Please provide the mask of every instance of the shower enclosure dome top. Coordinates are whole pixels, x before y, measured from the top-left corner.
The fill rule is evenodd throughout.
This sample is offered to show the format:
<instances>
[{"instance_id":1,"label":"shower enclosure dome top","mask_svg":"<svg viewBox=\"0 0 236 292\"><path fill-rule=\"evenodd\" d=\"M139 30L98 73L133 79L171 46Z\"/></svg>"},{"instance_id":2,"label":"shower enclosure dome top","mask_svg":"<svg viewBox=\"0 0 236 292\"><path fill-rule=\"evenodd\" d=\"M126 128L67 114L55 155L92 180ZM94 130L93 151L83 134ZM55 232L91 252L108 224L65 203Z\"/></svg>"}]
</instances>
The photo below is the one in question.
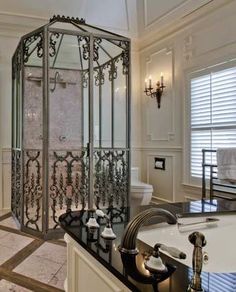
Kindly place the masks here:
<instances>
[{"instance_id":1,"label":"shower enclosure dome top","mask_svg":"<svg viewBox=\"0 0 236 292\"><path fill-rule=\"evenodd\" d=\"M45 238L54 237L61 234L58 221L59 215L70 210L80 210L89 209L95 206L99 208L117 208L117 212L128 204L129 198L130 164L130 39L88 24L82 19L57 15L52 17L47 24L22 37L12 58L12 208L12 212L22 230Z\"/></svg>"}]
</instances>

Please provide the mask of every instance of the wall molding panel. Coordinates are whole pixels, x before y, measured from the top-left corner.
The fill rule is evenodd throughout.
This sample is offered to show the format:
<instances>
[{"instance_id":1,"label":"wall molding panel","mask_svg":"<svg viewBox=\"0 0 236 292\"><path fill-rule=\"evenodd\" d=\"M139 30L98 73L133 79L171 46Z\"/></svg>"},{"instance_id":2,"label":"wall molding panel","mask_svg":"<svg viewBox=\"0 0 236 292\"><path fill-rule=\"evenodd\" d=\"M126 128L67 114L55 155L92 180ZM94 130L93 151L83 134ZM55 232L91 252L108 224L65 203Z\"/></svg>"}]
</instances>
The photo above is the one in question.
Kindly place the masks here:
<instances>
[{"instance_id":1,"label":"wall molding panel","mask_svg":"<svg viewBox=\"0 0 236 292\"><path fill-rule=\"evenodd\" d=\"M155 141L170 141L174 140L175 136L175 131L174 122L175 118L174 91L175 74L174 59L174 52L172 47L169 46L162 49L155 51L149 55L146 59L146 69L145 73L146 77L152 75L152 83L154 88L157 80L160 80L160 75L162 71L164 78L164 84L167 86L164 90L163 95L161 101L161 107L162 108L158 109L156 100L147 97L146 104L146 140L151 142Z\"/></svg>"},{"instance_id":2,"label":"wall molding panel","mask_svg":"<svg viewBox=\"0 0 236 292\"><path fill-rule=\"evenodd\" d=\"M178 4L173 6L168 7L167 10L163 10L162 14L155 13L157 14L153 17L154 16L150 15L153 10L153 9L156 11L153 7L153 4L157 6L158 6L159 3L155 1L156 3L156 4L152 1L144 0L144 27L147 28L153 24L158 25L158 23L162 22L163 21L168 21L169 16L173 15L174 13L182 7L183 7L185 2L189 2L189 0L177 0Z\"/></svg>"},{"instance_id":3,"label":"wall molding panel","mask_svg":"<svg viewBox=\"0 0 236 292\"><path fill-rule=\"evenodd\" d=\"M9 148L3 148L2 151L1 155L2 157L2 192L1 205L2 209L10 209L11 207L11 149Z\"/></svg>"}]
</instances>

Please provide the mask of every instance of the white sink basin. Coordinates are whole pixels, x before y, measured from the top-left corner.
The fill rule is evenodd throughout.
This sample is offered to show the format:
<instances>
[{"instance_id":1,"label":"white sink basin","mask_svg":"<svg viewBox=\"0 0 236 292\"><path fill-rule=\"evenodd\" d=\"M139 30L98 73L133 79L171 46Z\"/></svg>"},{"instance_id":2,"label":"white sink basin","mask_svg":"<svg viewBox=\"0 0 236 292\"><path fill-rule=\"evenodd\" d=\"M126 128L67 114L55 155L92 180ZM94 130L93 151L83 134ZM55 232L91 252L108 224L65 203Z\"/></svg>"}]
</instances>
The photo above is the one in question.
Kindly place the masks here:
<instances>
[{"instance_id":1,"label":"white sink basin","mask_svg":"<svg viewBox=\"0 0 236 292\"><path fill-rule=\"evenodd\" d=\"M191 227L191 230L186 228L184 232L179 232L177 225L169 225L165 223L158 224L147 227L140 231L137 238L150 246L154 247L155 243L161 243L166 245L175 247L187 254L186 260L178 259L174 259L192 268L192 255L194 246L188 241L188 235L195 231L198 231L204 234L208 244L203 248L203 252L207 252L209 257L209 262L203 265L203 271L208 272L216 272L227 273L236 272L236 215L235 213L231 215L217 215L211 216L220 220L210 227L211 226L204 225ZM202 217L194 218L194 221L203 221L206 217Z\"/></svg>"}]
</instances>

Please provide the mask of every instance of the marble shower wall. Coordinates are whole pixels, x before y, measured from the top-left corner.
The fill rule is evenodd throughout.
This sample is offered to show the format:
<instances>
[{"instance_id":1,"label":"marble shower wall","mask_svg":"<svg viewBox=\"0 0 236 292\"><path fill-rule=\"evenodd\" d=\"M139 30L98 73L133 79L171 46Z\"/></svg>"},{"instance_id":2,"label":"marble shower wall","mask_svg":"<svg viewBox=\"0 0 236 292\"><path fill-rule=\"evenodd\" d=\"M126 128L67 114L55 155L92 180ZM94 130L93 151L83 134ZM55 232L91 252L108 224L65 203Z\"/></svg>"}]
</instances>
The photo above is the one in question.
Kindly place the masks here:
<instances>
[{"instance_id":1,"label":"marble shower wall","mask_svg":"<svg viewBox=\"0 0 236 292\"><path fill-rule=\"evenodd\" d=\"M49 73L50 81L49 110L49 148L55 150L61 150L66 149L68 150L77 149L82 146L82 100L81 79L80 72L75 70L50 69ZM42 77L42 68L28 67L25 69L24 108L24 149L42 149L43 123L42 103L43 99L42 88L43 84L40 80ZM54 88L54 82L55 72L59 72L59 77L64 83L58 82L54 91L50 90Z\"/></svg>"}]
</instances>

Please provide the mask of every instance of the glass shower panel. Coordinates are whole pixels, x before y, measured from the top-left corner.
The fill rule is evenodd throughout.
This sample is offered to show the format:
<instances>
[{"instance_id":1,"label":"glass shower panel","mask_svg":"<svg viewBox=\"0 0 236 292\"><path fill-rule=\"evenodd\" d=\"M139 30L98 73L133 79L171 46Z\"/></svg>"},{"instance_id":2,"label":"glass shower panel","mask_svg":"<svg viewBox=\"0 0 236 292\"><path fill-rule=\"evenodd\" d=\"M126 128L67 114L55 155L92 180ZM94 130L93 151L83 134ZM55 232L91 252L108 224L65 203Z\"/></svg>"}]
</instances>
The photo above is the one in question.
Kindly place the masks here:
<instances>
[{"instance_id":1,"label":"glass shower panel","mask_svg":"<svg viewBox=\"0 0 236 292\"><path fill-rule=\"evenodd\" d=\"M96 206L100 208L117 207L125 206L127 204L128 188L128 166L127 135L126 129L127 123L127 83L126 85L127 76L124 72L124 61L122 57L122 49L119 44L111 40L102 39L98 42L94 45L95 48L98 43L98 64L94 64L94 119L94 141L95 145L94 154L94 199ZM103 64L99 66L101 59ZM107 61L104 63L105 58Z\"/></svg>"},{"instance_id":2,"label":"glass shower panel","mask_svg":"<svg viewBox=\"0 0 236 292\"><path fill-rule=\"evenodd\" d=\"M21 100L22 102L22 82L21 77L22 79L21 55L19 45L13 57L14 61L12 69L13 75L12 98L12 110L13 114L12 123L12 178L11 176L12 182L12 187L11 208L13 212L15 217L20 221L22 217L22 199L21 195L22 191L22 153L21 151L22 147L21 143L22 123L21 119L22 115Z\"/></svg>"},{"instance_id":3,"label":"glass shower panel","mask_svg":"<svg viewBox=\"0 0 236 292\"><path fill-rule=\"evenodd\" d=\"M58 63L60 60L60 68L53 67L57 62L50 62L51 66L49 72L49 123L49 217L49 229L59 228L58 217L69 210L75 210L82 209L86 203L87 195L87 150L84 146L88 141L84 141L83 126L84 122L89 123L84 120L83 103L87 95L88 88L84 89L82 85L83 81L81 67L79 60L79 53L77 36L69 35L64 35L63 41L61 42L60 49L58 56ZM60 58L61 54L65 54L64 58L64 63ZM75 55L75 44L77 50ZM50 55L52 59L56 57ZM70 55L70 59L65 58Z\"/></svg>"},{"instance_id":4,"label":"glass shower panel","mask_svg":"<svg viewBox=\"0 0 236 292\"><path fill-rule=\"evenodd\" d=\"M94 117L93 115L94 123L94 147L101 147L100 132L100 118L101 118L100 114L101 108L100 109L101 95L101 90L102 85L99 83L96 84L95 78L94 80L94 85L93 90L94 90L93 94L94 112Z\"/></svg>"},{"instance_id":5,"label":"glass shower panel","mask_svg":"<svg viewBox=\"0 0 236 292\"><path fill-rule=\"evenodd\" d=\"M126 139L127 117L127 89L128 87L126 83L127 77L127 75L123 74L123 69L122 62L120 59L117 65L117 77L114 81L114 147L119 148L124 148L127 146L126 143L127 139Z\"/></svg>"},{"instance_id":6,"label":"glass shower panel","mask_svg":"<svg viewBox=\"0 0 236 292\"><path fill-rule=\"evenodd\" d=\"M24 77L23 82L24 86L23 90L24 94L23 109L23 149L24 171L24 214L23 223L25 227L30 228L36 231L42 231L43 196L42 185L43 168L42 168L43 122L43 75L42 64L43 60L42 37L42 31L35 36L27 38L24 43L25 47L24 64L24 68L23 72Z\"/></svg>"},{"instance_id":7,"label":"glass shower panel","mask_svg":"<svg viewBox=\"0 0 236 292\"><path fill-rule=\"evenodd\" d=\"M112 146L112 97L111 93L112 81L109 80L109 69L107 68L103 70L104 74L104 84L102 85L101 102L101 139L102 139L101 143L103 148L107 148Z\"/></svg>"}]
</instances>

